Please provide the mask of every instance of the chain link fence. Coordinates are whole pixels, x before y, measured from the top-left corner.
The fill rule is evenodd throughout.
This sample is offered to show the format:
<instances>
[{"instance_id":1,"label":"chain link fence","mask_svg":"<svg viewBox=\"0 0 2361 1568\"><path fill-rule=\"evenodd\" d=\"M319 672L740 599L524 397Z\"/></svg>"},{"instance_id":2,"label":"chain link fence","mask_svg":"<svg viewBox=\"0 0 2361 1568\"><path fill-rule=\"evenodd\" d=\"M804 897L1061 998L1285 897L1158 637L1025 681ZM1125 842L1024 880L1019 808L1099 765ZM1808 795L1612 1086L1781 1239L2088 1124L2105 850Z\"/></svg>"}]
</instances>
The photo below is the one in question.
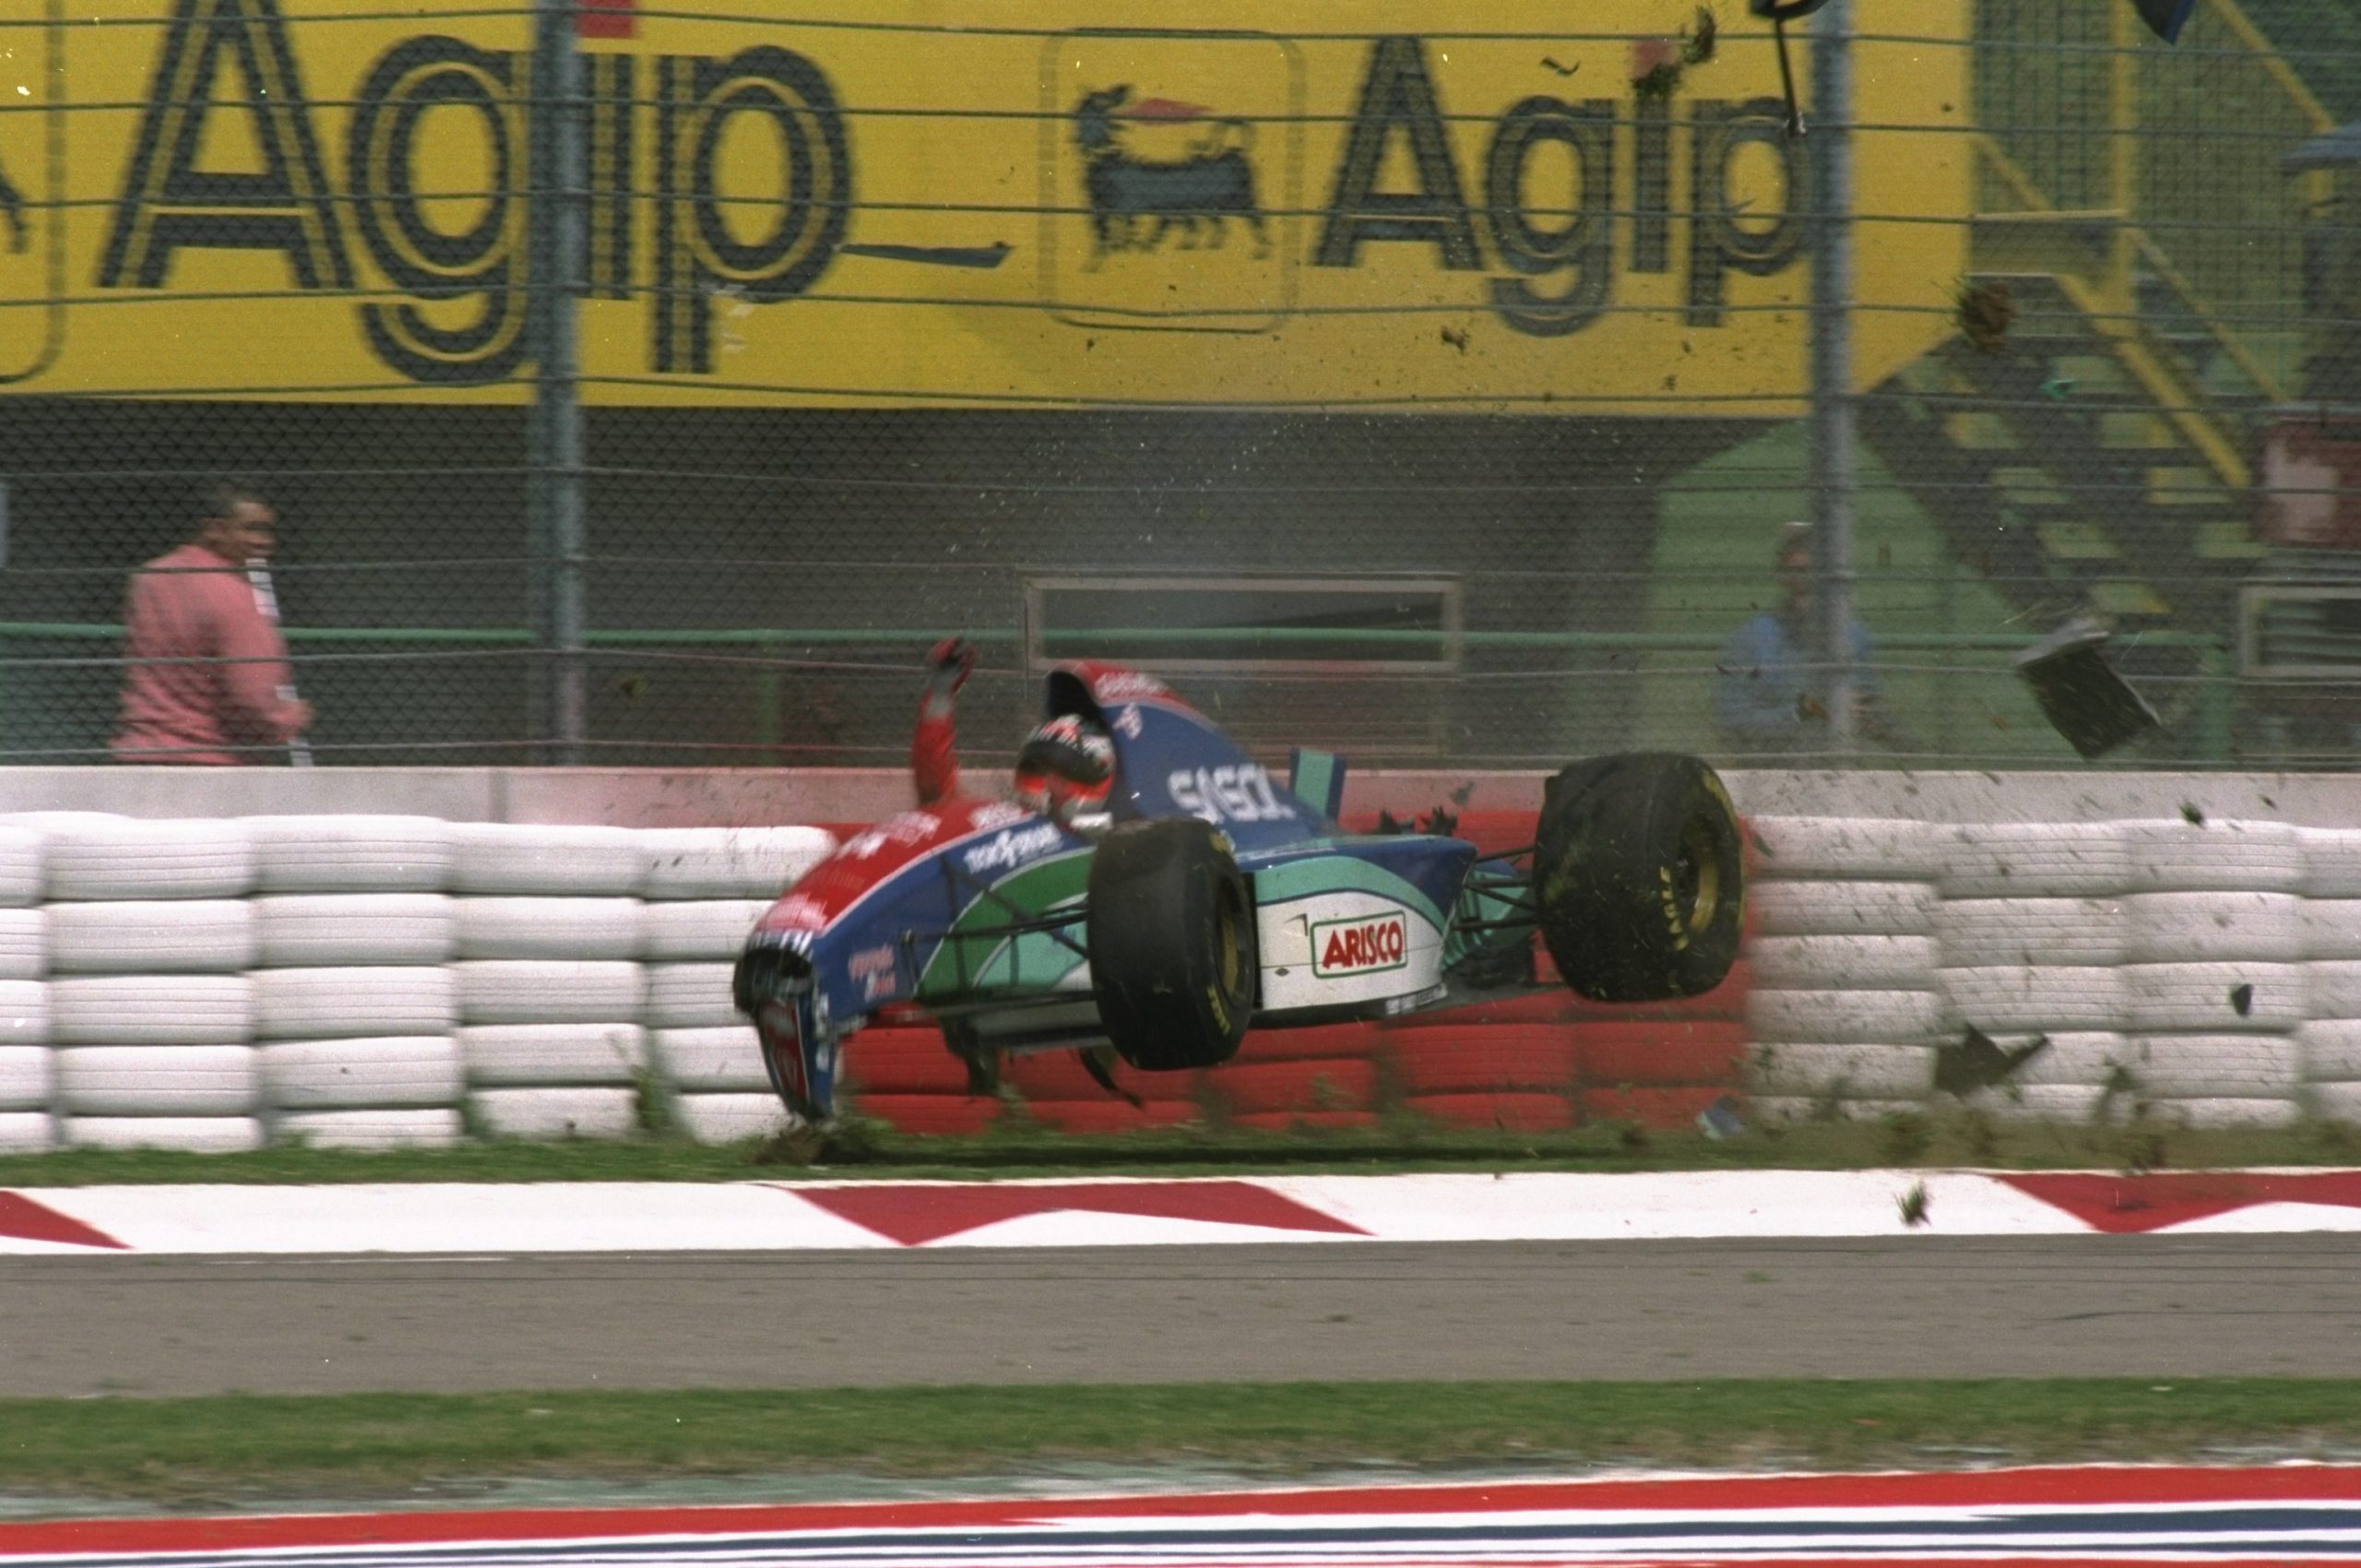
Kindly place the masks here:
<instances>
[{"instance_id":1,"label":"chain link fence","mask_svg":"<svg viewBox=\"0 0 2361 1568\"><path fill-rule=\"evenodd\" d=\"M2203 0L2170 47L2122 0L1955 0L1849 9L1850 113L1817 118L1809 24L1781 43L1737 6L1608 0L1579 19L1517 0L1475 26L1383 0L1288 12L1216 0L1186 29L1062 0L1015 0L960 23L897 5L447 6L398 15L303 0L41 0L42 15L0 18L0 756L18 764L101 760L117 722L126 574L191 536L201 486L243 475L279 511L276 588L319 763L836 766L902 756L924 647L961 631L985 652L963 729L975 766L1014 752L1047 659L1111 657L1160 671L1260 752L1318 744L1370 764L1541 766L1603 749L1674 747L1728 762L2000 767L2072 764L2011 661L2054 625L2090 615L2164 723L2110 766L2351 766L2361 716L2361 20L2310 0ZM1867 632L1859 675L1877 701L1850 734L1822 707L1807 605L1842 589ZM1851 576L1789 586L1777 565L1791 522L1845 529ZM1811 416L1841 400L1857 428L1846 493L1815 493ZM1815 304L1809 262L1831 212L1850 218L1851 296ZM1808 339L1840 315L1851 336L1849 386L1813 385ZM1811 137L1841 140L1850 188L1816 192Z\"/></svg>"}]
</instances>

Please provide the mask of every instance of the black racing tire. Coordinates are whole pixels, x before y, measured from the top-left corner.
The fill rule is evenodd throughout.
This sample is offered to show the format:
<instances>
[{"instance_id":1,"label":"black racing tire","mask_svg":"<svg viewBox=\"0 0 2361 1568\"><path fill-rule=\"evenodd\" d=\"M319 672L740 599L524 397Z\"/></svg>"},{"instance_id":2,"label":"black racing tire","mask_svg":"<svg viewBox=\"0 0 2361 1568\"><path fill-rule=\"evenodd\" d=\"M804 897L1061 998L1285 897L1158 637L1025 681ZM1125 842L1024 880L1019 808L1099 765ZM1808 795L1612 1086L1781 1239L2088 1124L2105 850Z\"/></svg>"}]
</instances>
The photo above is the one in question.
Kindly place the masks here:
<instances>
[{"instance_id":1,"label":"black racing tire","mask_svg":"<svg viewBox=\"0 0 2361 1568\"><path fill-rule=\"evenodd\" d=\"M1582 995L1602 1002L1648 1002L1698 994L1720 985L1738 955L1745 885L1739 824L1726 791L1713 769L1695 757L1674 754L1621 754L1571 765L1548 781L1538 825L1534 885L1543 938L1566 983Z\"/></svg>"},{"instance_id":2,"label":"black racing tire","mask_svg":"<svg viewBox=\"0 0 2361 1568\"><path fill-rule=\"evenodd\" d=\"M1224 837L1198 818L1180 818L1121 825L1097 846L1088 875L1086 931L1094 994L1108 1038L1124 1063L1142 1071L1179 1071L1218 1065L1235 1055L1253 1009L1258 980L1252 893Z\"/></svg>"}]
</instances>

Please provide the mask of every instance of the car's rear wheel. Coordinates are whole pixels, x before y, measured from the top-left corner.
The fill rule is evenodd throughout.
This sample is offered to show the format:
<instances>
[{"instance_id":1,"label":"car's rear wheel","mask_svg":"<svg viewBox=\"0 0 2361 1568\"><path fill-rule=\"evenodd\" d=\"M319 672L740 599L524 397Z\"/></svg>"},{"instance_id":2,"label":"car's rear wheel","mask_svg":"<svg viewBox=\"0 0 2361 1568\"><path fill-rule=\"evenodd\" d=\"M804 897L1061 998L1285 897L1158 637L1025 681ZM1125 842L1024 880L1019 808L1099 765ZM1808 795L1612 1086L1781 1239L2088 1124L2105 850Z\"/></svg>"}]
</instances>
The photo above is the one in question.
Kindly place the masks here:
<instances>
[{"instance_id":1,"label":"car's rear wheel","mask_svg":"<svg viewBox=\"0 0 2361 1568\"><path fill-rule=\"evenodd\" d=\"M1216 1065L1235 1055L1253 1008L1257 983L1255 928L1251 890L1222 835L1197 818L1181 818L1125 825L1109 833L1095 850L1089 875L1086 928L1094 994L1107 1036L1125 1063L1141 1071L1176 1071Z\"/></svg>"},{"instance_id":2,"label":"car's rear wheel","mask_svg":"<svg viewBox=\"0 0 2361 1568\"><path fill-rule=\"evenodd\" d=\"M1738 956L1743 902L1743 867L1738 819L1726 790L1712 768L1694 757L1671 754L1623 754L1573 764L1548 781L1539 822L1534 879L1544 940L1561 974L1574 990L1597 1001L1652 1001L1701 993L1721 983Z\"/></svg>"}]
</instances>

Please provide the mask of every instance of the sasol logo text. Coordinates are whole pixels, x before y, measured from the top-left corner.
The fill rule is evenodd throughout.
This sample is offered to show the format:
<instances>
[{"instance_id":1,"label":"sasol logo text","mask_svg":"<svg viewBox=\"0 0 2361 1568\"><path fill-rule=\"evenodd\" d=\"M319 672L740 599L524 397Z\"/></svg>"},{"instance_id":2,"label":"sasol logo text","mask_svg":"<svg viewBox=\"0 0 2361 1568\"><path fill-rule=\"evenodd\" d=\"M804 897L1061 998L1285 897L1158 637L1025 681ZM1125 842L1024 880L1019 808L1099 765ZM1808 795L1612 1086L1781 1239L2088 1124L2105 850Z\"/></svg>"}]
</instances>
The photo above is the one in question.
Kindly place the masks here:
<instances>
[{"instance_id":1,"label":"sasol logo text","mask_svg":"<svg viewBox=\"0 0 2361 1568\"><path fill-rule=\"evenodd\" d=\"M1316 923L1312 928L1313 972L1320 979L1336 978L1402 968L1407 964L1407 920L1398 911L1374 919Z\"/></svg>"},{"instance_id":2,"label":"sasol logo text","mask_svg":"<svg viewBox=\"0 0 2361 1568\"><path fill-rule=\"evenodd\" d=\"M1263 766L1252 763L1214 768L1174 769L1167 778L1167 790L1179 808L1209 823L1293 820L1298 814L1296 807L1282 797Z\"/></svg>"},{"instance_id":3,"label":"sasol logo text","mask_svg":"<svg viewBox=\"0 0 2361 1568\"><path fill-rule=\"evenodd\" d=\"M1059 847L1064 836L1055 825L1045 823L1031 827L1003 832L987 843L969 849L963 857L963 864L972 875L997 869L1012 869L1019 863Z\"/></svg>"}]
</instances>

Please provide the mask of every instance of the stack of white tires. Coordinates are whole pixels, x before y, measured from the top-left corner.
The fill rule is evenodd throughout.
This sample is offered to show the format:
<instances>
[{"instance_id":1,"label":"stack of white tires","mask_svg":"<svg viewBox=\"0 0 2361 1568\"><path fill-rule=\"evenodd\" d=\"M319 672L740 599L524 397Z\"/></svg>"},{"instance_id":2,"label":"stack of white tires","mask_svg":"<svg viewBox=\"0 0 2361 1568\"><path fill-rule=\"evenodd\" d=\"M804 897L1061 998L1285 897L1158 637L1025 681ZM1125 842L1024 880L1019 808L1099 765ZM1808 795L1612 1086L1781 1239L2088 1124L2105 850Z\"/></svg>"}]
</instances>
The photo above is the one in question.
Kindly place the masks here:
<instances>
[{"instance_id":1,"label":"stack of white tires","mask_svg":"<svg viewBox=\"0 0 2361 1568\"><path fill-rule=\"evenodd\" d=\"M256 845L258 890L253 901L258 939L254 980L263 1087L273 1141L332 1147L441 1147L461 1142L463 1081L453 973L457 921L449 886L455 860L454 825L421 815L257 817L243 820Z\"/></svg>"},{"instance_id":2,"label":"stack of white tires","mask_svg":"<svg viewBox=\"0 0 2361 1568\"><path fill-rule=\"evenodd\" d=\"M639 958L641 855L632 831L597 826L470 824L458 826L454 884L459 897L457 970L462 1052L473 1110L485 1134L514 1139L621 1138L658 1124L641 1013L645 989Z\"/></svg>"},{"instance_id":3,"label":"stack of white tires","mask_svg":"<svg viewBox=\"0 0 2361 1568\"><path fill-rule=\"evenodd\" d=\"M2361 1123L2361 829L2300 829L2306 864L2304 955L2306 961L2307 1020L2296 1031L2305 1107L2323 1118L2350 1124Z\"/></svg>"},{"instance_id":4,"label":"stack of white tires","mask_svg":"<svg viewBox=\"0 0 2361 1568\"><path fill-rule=\"evenodd\" d=\"M2120 1032L2124 895L2131 877L2129 852L2117 823L1975 824L1944 828L1940 836L1942 895L1936 925L1946 1039L1964 1041L1972 1028L2015 1054L2044 1039L2048 1043L1997 1087L1972 1095L1976 1106L2007 1120L2086 1120L2110 1092L2130 1044Z\"/></svg>"},{"instance_id":5,"label":"stack of white tires","mask_svg":"<svg viewBox=\"0 0 2361 1568\"><path fill-rule=\"evenodd\" d=\"M2124 1065L2138 1101L2165 1120L2198 1127L2284 1126L2302 1115L2300 1029L2308 1011L2306 852L2299 830L2280 823L2170 818L2119 824L2130 859L2120 1010L2132 1044Z\"/></svg>"},{"instance_id":6,"label":"stack of white tires","mask_svg":"<svg viewBox=\"0 0 2361 1568\"><path fill-rule=\"evenodd\" d=\"M265 1140L254 983L256 846L248 826L237 821L148 822L96 813L28 813L10 821L40 835L47 968L46 1036L53 1046L51 1106L59 1140L71 1146L234 1151L259 1148Z\"/></svg>"},{"instance_id":7,"label":"stack of white tires","mask_svg":"<svg viewBox=\"0 0 2361 1568\"><path fill-rule=\"evenodd\" d=\"M1756 1113L1770 1123L1831 1116L1871 1116L1923 1102L1931 1092L1940 1008L1935 987L1934 922L1938 904L1932 828L1906 821L1766 815L1749 819L1751 932L1745 951L1752 980L1745 1001L1750 1043L1748 1075Z\"/></svg>"},{"instance_id":8,"label":"stack of white tires","mask_svg":"<svg viewBox=\"0 0 2361 1568\"><path fill-rule=\"evenodd\" d=\"M672 1095L671 1116L698 1142L722 1143L776 1132L786 1124L787 1113L770 1088L754 1033L731 1003L730 980L734 961L749 932L779 890L827 853L834 842L824 831L802 827L646 829L637 835L645 855L643 945L647 975L646 1013L650 1052Z\"/></svg>"},{"instance_id":9,"label":"stack of white tires","mask_svg":"<svg viewBox=\"0 0 2361 1568\"><path fill-rule=\"evenodd\" d=\"M54 1065L48 1005L46 911L41 906L44 877L42 837L30 827L0 825L0 1154L48 1153L58 1142L53 1110Z\"/></svg>"}]
</instances>

